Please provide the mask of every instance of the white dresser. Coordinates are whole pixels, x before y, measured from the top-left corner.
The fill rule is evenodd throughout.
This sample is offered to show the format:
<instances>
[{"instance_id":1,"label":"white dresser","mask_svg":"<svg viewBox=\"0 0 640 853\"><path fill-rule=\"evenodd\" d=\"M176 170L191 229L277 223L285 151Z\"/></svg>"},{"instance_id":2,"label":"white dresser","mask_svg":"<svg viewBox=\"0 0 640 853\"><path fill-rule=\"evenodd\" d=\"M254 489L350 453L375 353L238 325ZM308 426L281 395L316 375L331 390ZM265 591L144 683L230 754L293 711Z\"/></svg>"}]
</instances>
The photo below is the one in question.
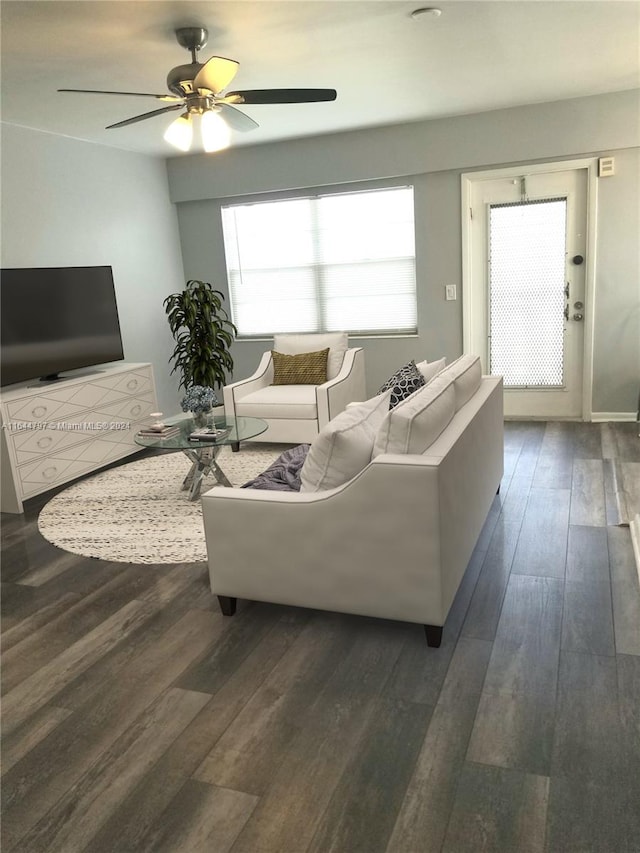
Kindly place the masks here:
<instances>
[{"instance_id":1,"label":"white dresser","mask_svg":"<svg viewBox=\"0 0 640 853\"><path fill-rule=\"evenodd\" d=\"M22 513L23 501L139 450L133 439L135 433L157 407L152 368L150 364L119 363L115 365L86 370L78 375L51 383L27 383L6 388L0 399L1 434L1 508L3 512Z\"/></svg>"}]
</instances>

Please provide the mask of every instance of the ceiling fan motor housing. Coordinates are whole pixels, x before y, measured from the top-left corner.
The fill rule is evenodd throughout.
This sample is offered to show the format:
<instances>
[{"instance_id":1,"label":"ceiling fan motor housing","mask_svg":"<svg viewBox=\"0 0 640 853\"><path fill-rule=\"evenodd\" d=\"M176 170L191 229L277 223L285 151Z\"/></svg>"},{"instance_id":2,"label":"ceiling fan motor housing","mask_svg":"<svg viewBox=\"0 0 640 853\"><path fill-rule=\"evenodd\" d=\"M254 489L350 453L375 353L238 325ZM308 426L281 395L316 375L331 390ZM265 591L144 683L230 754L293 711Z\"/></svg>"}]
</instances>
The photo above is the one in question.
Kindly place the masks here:
<instances>
[{"instance_id":1,"label":"ceiling fan motor housing","mask_svg":"<svg viewBox=\"0 0 640 853\"><path fill-rule=\"evenodd\" d=\"M171 69L167 77L167 88L173 93L181 97L193 92L193 80L202 67L202 63L194 62L192 63L177 66Z\"/></svg>"}]
</instances>

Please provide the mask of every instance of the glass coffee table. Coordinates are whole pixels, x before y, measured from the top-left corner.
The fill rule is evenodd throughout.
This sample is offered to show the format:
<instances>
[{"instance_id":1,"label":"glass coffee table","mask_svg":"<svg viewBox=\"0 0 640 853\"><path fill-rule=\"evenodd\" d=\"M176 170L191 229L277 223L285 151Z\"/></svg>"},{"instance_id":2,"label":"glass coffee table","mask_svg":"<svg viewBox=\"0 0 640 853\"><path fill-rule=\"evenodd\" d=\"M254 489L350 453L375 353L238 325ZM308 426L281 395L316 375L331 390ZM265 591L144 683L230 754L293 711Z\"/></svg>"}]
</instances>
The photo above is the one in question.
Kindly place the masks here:
<instances>
[{"instance_id":1,"label":"glass coffee table","mask_svg":"<svg viewBox=\"0 0 640 853\"><path fill-rule=\"evenodd\" d=\"M202 481L209 474L213 474L218 483L228 487L233 486L217 463L216 458L224 445L232 445L236 450L241 441L253 438L267 430L268 424L262 419L250 417L238 417L226 419L224 416L211 418L208 426L218 432L206 438L192 439L192 433L200 429L195 423L192 417L183 415L162 419L166 425L178 427L179 432L165 438L137 433L133 436L136 444L149 448L166 451L182 451L190 460L192 465L182 484L182 490L189 490L189 500L194 501L199 498Z\"/></svg>"}]
</instances>

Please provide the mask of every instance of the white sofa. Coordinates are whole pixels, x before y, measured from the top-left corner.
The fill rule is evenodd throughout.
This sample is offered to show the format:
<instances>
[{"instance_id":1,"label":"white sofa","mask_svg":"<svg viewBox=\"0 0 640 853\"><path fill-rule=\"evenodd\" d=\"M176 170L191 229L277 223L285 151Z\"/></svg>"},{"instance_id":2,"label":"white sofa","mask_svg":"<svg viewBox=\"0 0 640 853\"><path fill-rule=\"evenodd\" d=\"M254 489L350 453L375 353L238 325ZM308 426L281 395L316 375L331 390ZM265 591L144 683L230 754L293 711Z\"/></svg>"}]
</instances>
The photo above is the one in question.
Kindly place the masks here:
<instances>
[{"instance_id":1,"label":"white sofa","mask_svg":"<svg viewBox=\"0 0 640 853\"><path fill-rule=\"evenodd\" d=\"M281 334L274 337L274 350L290 355L330 348L327 369L327 381L319 385L272 385L274 373L271 351L263 353L259 366L250 377L225 386L223 390L226 417L243 416L263 418L268 424L268 430L251 441L297 443L311 443L322 427L343 410L350 401L363 399L365 391L364 352L362 348L348 348L347 333L328 333L323 334Z\"/></svg>"},{"instance_id":2,"label":"white sofa","mask_svg":"<svg viewBox=\"0 0 640 853\"><path fill-rule=\"evenodd\" d=\"M481 377L477 361L476 391L453 378L445 393L438 390L450 381L442 374L398 406L386 418L375 439L377 455L347 482L325 491L285 492L216 488L203 495L202 502L212 592L217 595L224 614L232 615L238 597L424 624L429 646L439 646L444 622L499 486L503 471L503 398L501 377ZM442 427L432 419L427 429L413 413L430 388L437 420L447 421L442 400L455 400L455 413L431 443L429 431L435 436ZM401 445L410 452L383 452ZM416 443L430 443L420 452L415 452Z\"/></svg>"}]
</instances>

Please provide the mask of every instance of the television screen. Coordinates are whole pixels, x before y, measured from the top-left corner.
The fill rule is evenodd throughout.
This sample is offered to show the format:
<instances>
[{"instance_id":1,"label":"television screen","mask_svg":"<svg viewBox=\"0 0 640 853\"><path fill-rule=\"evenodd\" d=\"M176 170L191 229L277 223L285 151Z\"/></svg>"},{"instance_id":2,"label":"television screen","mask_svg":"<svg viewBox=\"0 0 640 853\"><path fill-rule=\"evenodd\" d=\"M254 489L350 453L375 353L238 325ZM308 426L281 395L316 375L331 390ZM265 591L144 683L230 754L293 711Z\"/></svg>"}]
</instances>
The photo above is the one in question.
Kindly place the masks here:
<instances>
[{"instance_id":1,"label":"television screen","mask_svg":"<svg viewBox=\"0 0 640 853\"><path fill-rule=\"evenodd\" d=\"M123 352L112 271L111 266L29 269L5 269L0 272L0 372L2 386L32 379L56 379L61 372L122 359Z\"/></svg>"}]
</instances>

